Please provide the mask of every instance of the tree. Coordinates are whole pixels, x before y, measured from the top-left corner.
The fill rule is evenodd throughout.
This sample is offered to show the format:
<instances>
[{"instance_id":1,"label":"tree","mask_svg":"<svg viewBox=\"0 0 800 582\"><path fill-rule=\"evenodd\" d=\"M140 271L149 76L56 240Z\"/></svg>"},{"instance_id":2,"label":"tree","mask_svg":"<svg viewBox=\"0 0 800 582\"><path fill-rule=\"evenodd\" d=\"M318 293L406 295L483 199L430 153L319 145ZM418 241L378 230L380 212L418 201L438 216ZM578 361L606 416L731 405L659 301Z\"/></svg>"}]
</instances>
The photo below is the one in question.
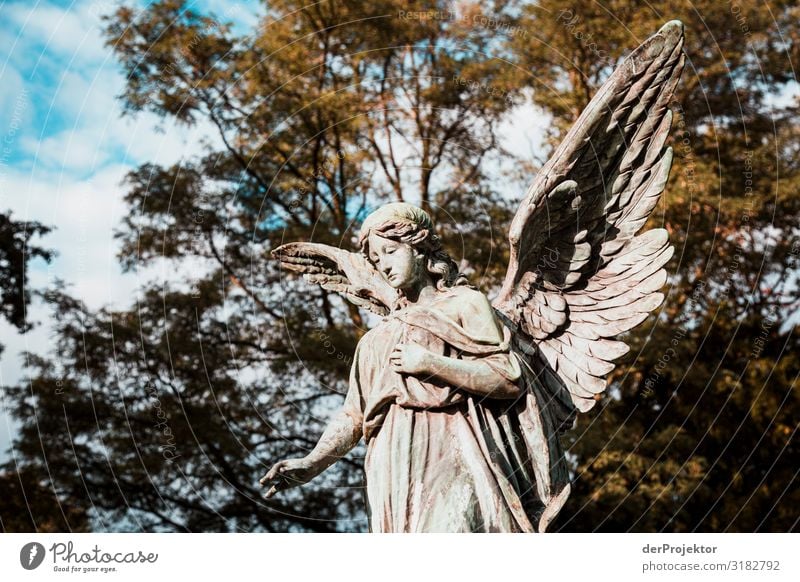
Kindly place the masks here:
<instances>
[{"instance_id":1,"label":"tree","mask_svg":"<svg viewBox=\"0 0 800 582\"><path fill-rule=\"evenodd\" d=\"M32 244L31 239L45 235L52 229L33 221L15 221L10 213L0 215L0 315L22 334L28 331L34 326L27 313L33 293L28 281L29 262L39 258L49 262L54 255L53 251ZM32 472L10 470L0 470L0 486L6 494L0 502L0 526L5 531L29 531L33 529L52 531L63 529L62 512L55 498L42 484L42 480ZM76 516L76 520L86 524L85 516ZM0 353L5 348L0 344Z\"/></svg>"},{"instance_id":2,"label":"tree","mask_svg":"<svg viewBox=\"0 0 800 582\"><path fill-rule=\"evenodd\" d=\"M8 391L24 428L17 440L21 468L54 488L63 504L84 509L96 529L207 531L365 530L361 448L306 487L263 502L256 482L270 463L313 447L326 419L343 398L353 349L369 319L353 306L281 274L266 256L281 242L308 240L348 246L368 210L386 200L416 201L431 210L453 255L483 290L492 293L505 272L507 225L525 188L508 197L508 186L532 167L500 146L499 126L528 99L555 124L539 158L551 150L619 60L671 17L686 22L688 65L674 103L675 164L660 216L677 247L665 308L627 338L635 347L617 369L613 390L570 436L575 491L554 528L565 530L790 530L796 528L795 489L796 339L778 324L796 304L795 266L800 245L791 230L797 217L797 104L770 111L771 100L792 77L791 61L782 55L785 39L798 36L797 11L786 1L767 7L741 7L707 1L679 6L665 2L494 2L490 5L402 2L271 2L254 34L237 36L229 25L175 0L161 0L140 11L123 6L108 21L108 39L128 78L122 100L130 116L144 110L213 130L204 156L170 168L147 163L128 175L128 211L119 230L121 263L130 270L164 260L176 276L141 288L131 309L91 311L59 288L49 295L57 319L58 353L31 358L30 382Z\"/></svg>"},{"instance_id":3,"label":"tree","mask_svg":"<svg viewBox=\"0 0 800 582\"><path fill-rule=\"evenodd\" d=\"M45 235L52 229L33 221L14 221L10 212L6 214L0 213L0 315L22 333L29 331L33 325L26 316L26 312L30 305L32 292L27 280L28 265L31 261L40 258L48 262L53 258L53 251L31 244L31 238ZM4 346L0 346L1 352Z\"/></svg>"},{"instance_id":4,"label":"tree","mask_svg":"<svg viewBox=\"0 0 800 582\"><path fill-rule=\"evenodd\" d=\"M447 19L406 17L407 2L331 2L307 7L297 2L273 2L255 35L236 38L227 24L187 8L184 3L168 0L153 4L139 14L123 6L108 21L109 42L129 78L122 100L129 115L146 109L188 124L204 123L213 128L217 140L201 158L169 168L147 163L128 175L128 212L119 231L122 264L130 270L164 260L187 277L144 287L130 310L92 312L60 290L49 295L57 314L58 358L32 358L30 385L10 392L23 426L18 445L27 466L34 471L50 467L51 482L65 503L89 509L97 528L159 530L365 530L361 461L357 453L303 490L265 502L257 483L271 462L313 446L331 409L342 401L354 347L364 327L364 315L354 307L282 276L267 252L285 240L310 240L349 245L365 212L382 201L409 199L430 208L447 230L464 229L451 239L459 257L467 249L483 249L486 233L503 236L510 211L486 176L490 158L503 156L496 127L519 96L519 87L497 56L503 50L490 31ZM476 252L473 259L491 277L495 265ZM48 446L37 448L40 434Z\"/></svg>"},{"instance_id":5,"label":"tree","mask_svg":"<svg viewBox=\"0 0 800 582\"><path fill-rule=\"evenodd\" d=\"M526 10L520 25L537 31L537 43L516 37L516 54L546 90L535 91L533 99L558 120L550 140L556 143L627 50L673 17L685 23L687 66L675 97L673 135L675 162L659 215L651 220L668 229L677 251L672 261L669 294L659 314L632 334L633 348L615 372L615 391L595 413L581 419L571 438L576 477L574 492L555 527L567 531L789 531L797 528L795 417L798 409L796 337L782 325L798 308L797 275L798 223L796 101L781 108L772 105L795 79L785 40L797 34L797 8L790 2L771 2L769 6L706 2L543 2Z\"/></svg>"}]
</instances>

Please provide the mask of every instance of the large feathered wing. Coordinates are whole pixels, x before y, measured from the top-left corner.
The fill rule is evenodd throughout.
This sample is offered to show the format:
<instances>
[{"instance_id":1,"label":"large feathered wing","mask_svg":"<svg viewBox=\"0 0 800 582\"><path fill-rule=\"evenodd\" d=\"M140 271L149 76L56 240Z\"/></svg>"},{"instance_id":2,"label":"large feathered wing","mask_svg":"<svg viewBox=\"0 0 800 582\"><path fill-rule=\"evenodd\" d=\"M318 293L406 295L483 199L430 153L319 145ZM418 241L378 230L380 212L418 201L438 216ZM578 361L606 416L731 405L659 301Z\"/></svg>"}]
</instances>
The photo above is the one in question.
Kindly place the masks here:
<instances>
[{"instance_id":1,"label":"large feathered wing","mask_svg":"<svg viewBox=\"0 0 800 582\"><path fill-rule=\"evenodd\" d=\"M324 289L337 292L356 305L367 309L379 315L387 315L397 299L397 291L389 285L376 269L363 255L327 245L318 243L295 242L283 245L271 251L273 257L279 259L283 268L301 273L307 281L318 284Z\"/></svg>"},{"instance_id":2,"label":"large feathered wing","mask_svg":"<svg viewBox=\"0 0 800 582\"><path fill-rule=\"evenodd\" d=\"M667 181L672 161L672 149L664 147L672 122L668 105L683 68L683 25L673 20L637 48L607 80L534 180L512 222L510 233L510 263L503 287L493 305L512 330L550 401L560 402L563 411L588 411L606 388L606 375L615 368L612 361L628 351L628 345L612 338L637 326L664 300L659 290L667 280L664 266L673 253L666 230L659 228L637 235L655 207Z\"/></svg>"}]
</instances>

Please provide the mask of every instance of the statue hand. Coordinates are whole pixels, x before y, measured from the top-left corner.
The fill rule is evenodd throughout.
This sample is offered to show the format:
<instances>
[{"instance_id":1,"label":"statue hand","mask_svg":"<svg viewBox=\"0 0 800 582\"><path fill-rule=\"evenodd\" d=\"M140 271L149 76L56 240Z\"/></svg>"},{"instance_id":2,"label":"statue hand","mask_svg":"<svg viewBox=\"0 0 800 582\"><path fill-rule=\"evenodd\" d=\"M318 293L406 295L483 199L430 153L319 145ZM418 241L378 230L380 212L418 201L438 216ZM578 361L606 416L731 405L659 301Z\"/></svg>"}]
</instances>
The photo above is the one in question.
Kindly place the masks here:
<instances>
[{"instance_id":1,"label":"statue hand","mask_svg":"<svg viewBox=\"0 0 800 582\"><path fill-rule=\"evenodd\" d=\"M308 456L300 459L290 459L277 462L259 482L264 487L272 485L264 496L267 499L272 497L278 492L306 483L315 477L319 472L315 464L308 459Z\"/></svg>"},{"instance_id":2,"label":"statue hand","mask_svg":"<svg viewBox=\"0 0 800 582\"><path fill-rule=\"evenodd\" d=\"M429 374L433 368L434 353L420 345L412 342L410 343L401 343L396 346L390 355L390 363L391 369L398 373L417 374Z\"/></svg>"}]
</instances>

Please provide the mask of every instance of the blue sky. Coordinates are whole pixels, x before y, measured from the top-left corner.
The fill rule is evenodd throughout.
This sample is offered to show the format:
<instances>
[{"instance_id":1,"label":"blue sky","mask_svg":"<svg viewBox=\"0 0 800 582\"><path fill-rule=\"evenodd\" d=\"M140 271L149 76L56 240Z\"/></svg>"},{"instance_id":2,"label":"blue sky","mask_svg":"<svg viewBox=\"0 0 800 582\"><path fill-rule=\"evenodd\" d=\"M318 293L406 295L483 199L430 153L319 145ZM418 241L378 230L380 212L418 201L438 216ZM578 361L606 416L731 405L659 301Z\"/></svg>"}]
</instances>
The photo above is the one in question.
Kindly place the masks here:
<instances>
[{"instance_id":1,"label":"blue sky","mask_svg":"<svg viewBox=\"0 0 800 582\"><path fill-rule=\"evenodd\" d=\"M57 250L58 256L50 265L38 260L31 264L30 286L44 289L57 277L70 283L73 293L93 308L104 305L125 306L142 279L159 275L155 271L123 275L115 258L118 246L112 234L124 211L122 180L127 172L144 162L173 163L200 152L203 139L214 139L210 128L201 125L189 131L149 114L123 119L118 97L126 81L103 37L101 16L112 11L118 2L90 1L0 2L0 176L0 211L12 211L15 219L36 220L55 229L37 243ZM48 307L35 300L28 317L41 325L23 336L4 321L0 322L0 342L6 347L0 362L0 386L16 383L23 375L22 351L46 353L52 349ZM245 28L257 21L258 3L205 1L192 3L199 9L232 16L238 27ZM0 410L0 458L4 458L13 430L2 406Z\"/></svg>"}]
</instances>

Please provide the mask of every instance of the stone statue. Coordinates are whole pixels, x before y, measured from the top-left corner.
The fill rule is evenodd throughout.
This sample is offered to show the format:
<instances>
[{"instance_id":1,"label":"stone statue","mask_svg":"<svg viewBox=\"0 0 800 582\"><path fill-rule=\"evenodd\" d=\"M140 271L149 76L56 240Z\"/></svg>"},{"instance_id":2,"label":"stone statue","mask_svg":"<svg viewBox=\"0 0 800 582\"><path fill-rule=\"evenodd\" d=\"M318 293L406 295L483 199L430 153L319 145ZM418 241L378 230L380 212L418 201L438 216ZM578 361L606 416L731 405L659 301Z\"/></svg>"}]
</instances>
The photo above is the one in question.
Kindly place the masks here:
<instances>
[{"instance_id":1,"label":"stone statue","mask_svg":"<svg viewBox=\"0 0 800 582\"><path fill-rule=\"evenodd\" d=\"M367 444L365 467L371 532L544 532L570 495L569 473L559 435L572 428L576 413L591 410L607 385L605 378L629 346L612 338L637 326L663 301L664 266L673 253L666 230L659 228L639 234L663 192L672 162L672 149L664 147L671 125L670 100L684 65L682 23L673 20L637 48L608 79L534 180L511 224L509 270L494 302L470 285L444 250L428 213L407 203L382 205L364 221L359 236L360 254L315 243L289 243L272 251L284 266L384 318L357 343L346 400L308 456L277 462L260 481L268 490L265 497L310 480L351 450L363 437Z\"/></svg>"}]
</instances>

